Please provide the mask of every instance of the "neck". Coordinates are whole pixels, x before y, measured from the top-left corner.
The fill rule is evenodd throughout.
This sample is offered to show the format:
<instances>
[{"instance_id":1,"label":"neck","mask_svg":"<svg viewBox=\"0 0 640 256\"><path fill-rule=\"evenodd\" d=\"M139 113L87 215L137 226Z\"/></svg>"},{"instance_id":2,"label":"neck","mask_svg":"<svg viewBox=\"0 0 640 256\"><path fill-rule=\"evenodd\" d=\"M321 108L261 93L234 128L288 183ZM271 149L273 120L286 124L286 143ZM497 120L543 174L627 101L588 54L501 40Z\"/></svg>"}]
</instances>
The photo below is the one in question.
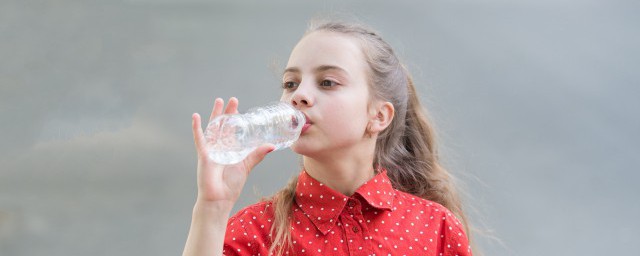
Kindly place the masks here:
<instances>
[{"instance_id":1,"label":"neck","mask_svg":"<svg viewBox=\"0 0 640 256\"><path fill-rule=\"evenodd\" d=\"M303 162L304 168L309 175L315 179L321 182L325 185L347 196L352 196L360 186L375 176L375 172L372 164L374 155L374 150L362 154L356 154L337 151L332 152L332 154L324 156L317 156L311 157L303 156Z\"/></svg>"}]
</instances>

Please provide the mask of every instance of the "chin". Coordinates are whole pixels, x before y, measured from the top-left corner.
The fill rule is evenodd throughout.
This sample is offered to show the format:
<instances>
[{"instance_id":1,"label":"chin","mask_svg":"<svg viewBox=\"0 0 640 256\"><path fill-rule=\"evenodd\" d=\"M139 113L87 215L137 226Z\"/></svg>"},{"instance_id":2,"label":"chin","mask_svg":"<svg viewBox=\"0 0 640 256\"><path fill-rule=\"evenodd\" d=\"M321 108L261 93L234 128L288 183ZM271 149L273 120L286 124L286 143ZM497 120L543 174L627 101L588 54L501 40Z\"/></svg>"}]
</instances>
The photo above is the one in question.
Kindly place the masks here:
<instances>
[{"instance_id":1,"label":"chin","mask_svg":"<svg viewBox=\"0 0 640 256\"><path fill-rule=\"evenodd\" d=\"M334 154L336 149L336 148L332 147L328 147L324 144L316 144L314 143L310 144L300 143L300 144L296 143L291 146L291 148L294 152L300 155L311 158L320 159L325 158Z\"/></svg>"},{"instance_id":2,"label":"chin","mask_svg":"<svg viewBox=\"0 0 640 256\"><path fill-rule=\"evenodd\" d=\"M291 147L292 151L293 151L298 154L306 156L311 156L316 154L321 150L318 148L316 148L311 145L307 143L302 142L298 139Z\"/></svg>"},{"instance_id":3,"label":"chin","mask_svg":"<svg viewBox=\"0 0 640 256\"><path fill-rule=\"evenodd\" d=\"M298 141L291 145L291 150L298 154L303 155L307 155L305 154L309 152L309 148L303 145L300 145L299 141Z\"/></svg>"}]
</instances>

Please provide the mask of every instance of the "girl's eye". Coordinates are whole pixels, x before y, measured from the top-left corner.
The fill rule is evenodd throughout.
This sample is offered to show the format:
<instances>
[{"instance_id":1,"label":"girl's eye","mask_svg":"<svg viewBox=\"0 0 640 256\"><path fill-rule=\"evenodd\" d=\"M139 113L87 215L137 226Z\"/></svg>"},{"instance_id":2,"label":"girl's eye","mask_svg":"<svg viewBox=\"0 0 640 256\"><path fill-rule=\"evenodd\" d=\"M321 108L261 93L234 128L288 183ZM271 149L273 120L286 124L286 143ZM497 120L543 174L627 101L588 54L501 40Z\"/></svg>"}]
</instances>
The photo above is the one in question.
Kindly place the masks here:
<instances>
[{"instance_id":1,"label":"girl's eye","mask_svg":"<svg viewBox=\"0 0 640 256\"><path fill-rule=\"evenodd\" d=\"M337 84L333 81L329 80L323 80L320 82L320 86L323 87L331 87L336 85Z\"/></svg>"},{"instance_id":2,"label":"girl's eye","mask_svg":"<svg viewBox=\"0 0 640 256\"><path fill-rule=\"evenodd\" d=\"M283 89L291 89L297 86L297 83L293 82L284 82L282 86Z\"/></svg>"}]
</instances>

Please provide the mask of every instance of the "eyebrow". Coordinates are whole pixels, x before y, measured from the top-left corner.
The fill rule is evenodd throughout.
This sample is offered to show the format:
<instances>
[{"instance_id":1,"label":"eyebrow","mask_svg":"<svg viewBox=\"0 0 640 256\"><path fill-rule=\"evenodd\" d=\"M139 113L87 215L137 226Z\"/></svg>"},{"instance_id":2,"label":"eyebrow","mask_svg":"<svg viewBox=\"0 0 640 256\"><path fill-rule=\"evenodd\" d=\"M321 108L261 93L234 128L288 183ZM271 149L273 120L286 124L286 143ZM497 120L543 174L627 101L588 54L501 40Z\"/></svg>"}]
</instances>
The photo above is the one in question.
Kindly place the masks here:
<instances>
[{"instance_id":1,"label":"eyebrow","mask_svg":"<svg viewBox=\"0 0 640 256\"><path fill-rule=\"evenodd\" d=\"M331 70L335 70L343 73L348 75L348 72L342 68L338 67L339 66L327 65L322 65L314 69L314 73L317 73L326 71ZM296 67L289 67L284 70L283 74L285 74L289 72L296 73L300 73L300 69Z\"/></svg>"}]
</instances>

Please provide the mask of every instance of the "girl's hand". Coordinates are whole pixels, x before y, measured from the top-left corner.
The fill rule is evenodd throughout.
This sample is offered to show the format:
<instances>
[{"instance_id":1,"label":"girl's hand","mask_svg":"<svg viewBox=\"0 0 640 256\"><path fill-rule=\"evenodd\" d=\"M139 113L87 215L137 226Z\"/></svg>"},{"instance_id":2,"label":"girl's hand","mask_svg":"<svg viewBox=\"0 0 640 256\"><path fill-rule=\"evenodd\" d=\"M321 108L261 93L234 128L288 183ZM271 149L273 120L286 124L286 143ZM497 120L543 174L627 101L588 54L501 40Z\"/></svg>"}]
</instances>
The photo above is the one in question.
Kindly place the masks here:
<instances>
[{"instance_id":1,"label":"girl's hand","mask_svg":"<svg viewBox=\"0 0 640 256\"><path fill-rule=\"evenodd\" d=\"M248 175L255 165L262 161L267 154L275 149L272 144L266 144L259 147L248 155L244 160L236 164L230 165L222 165L216 163L208 157L208 150L201 125L200 115L195 112L192 116L192 126L195 144L198 160L197 173L198 199L197 203L212 204L230 210L237 200L245 184ZM216 98L209 122L223 113L224 100ZM237 114L238 101L235 97L230 98L224 114Z\"/></svg>"}]
</instances>

